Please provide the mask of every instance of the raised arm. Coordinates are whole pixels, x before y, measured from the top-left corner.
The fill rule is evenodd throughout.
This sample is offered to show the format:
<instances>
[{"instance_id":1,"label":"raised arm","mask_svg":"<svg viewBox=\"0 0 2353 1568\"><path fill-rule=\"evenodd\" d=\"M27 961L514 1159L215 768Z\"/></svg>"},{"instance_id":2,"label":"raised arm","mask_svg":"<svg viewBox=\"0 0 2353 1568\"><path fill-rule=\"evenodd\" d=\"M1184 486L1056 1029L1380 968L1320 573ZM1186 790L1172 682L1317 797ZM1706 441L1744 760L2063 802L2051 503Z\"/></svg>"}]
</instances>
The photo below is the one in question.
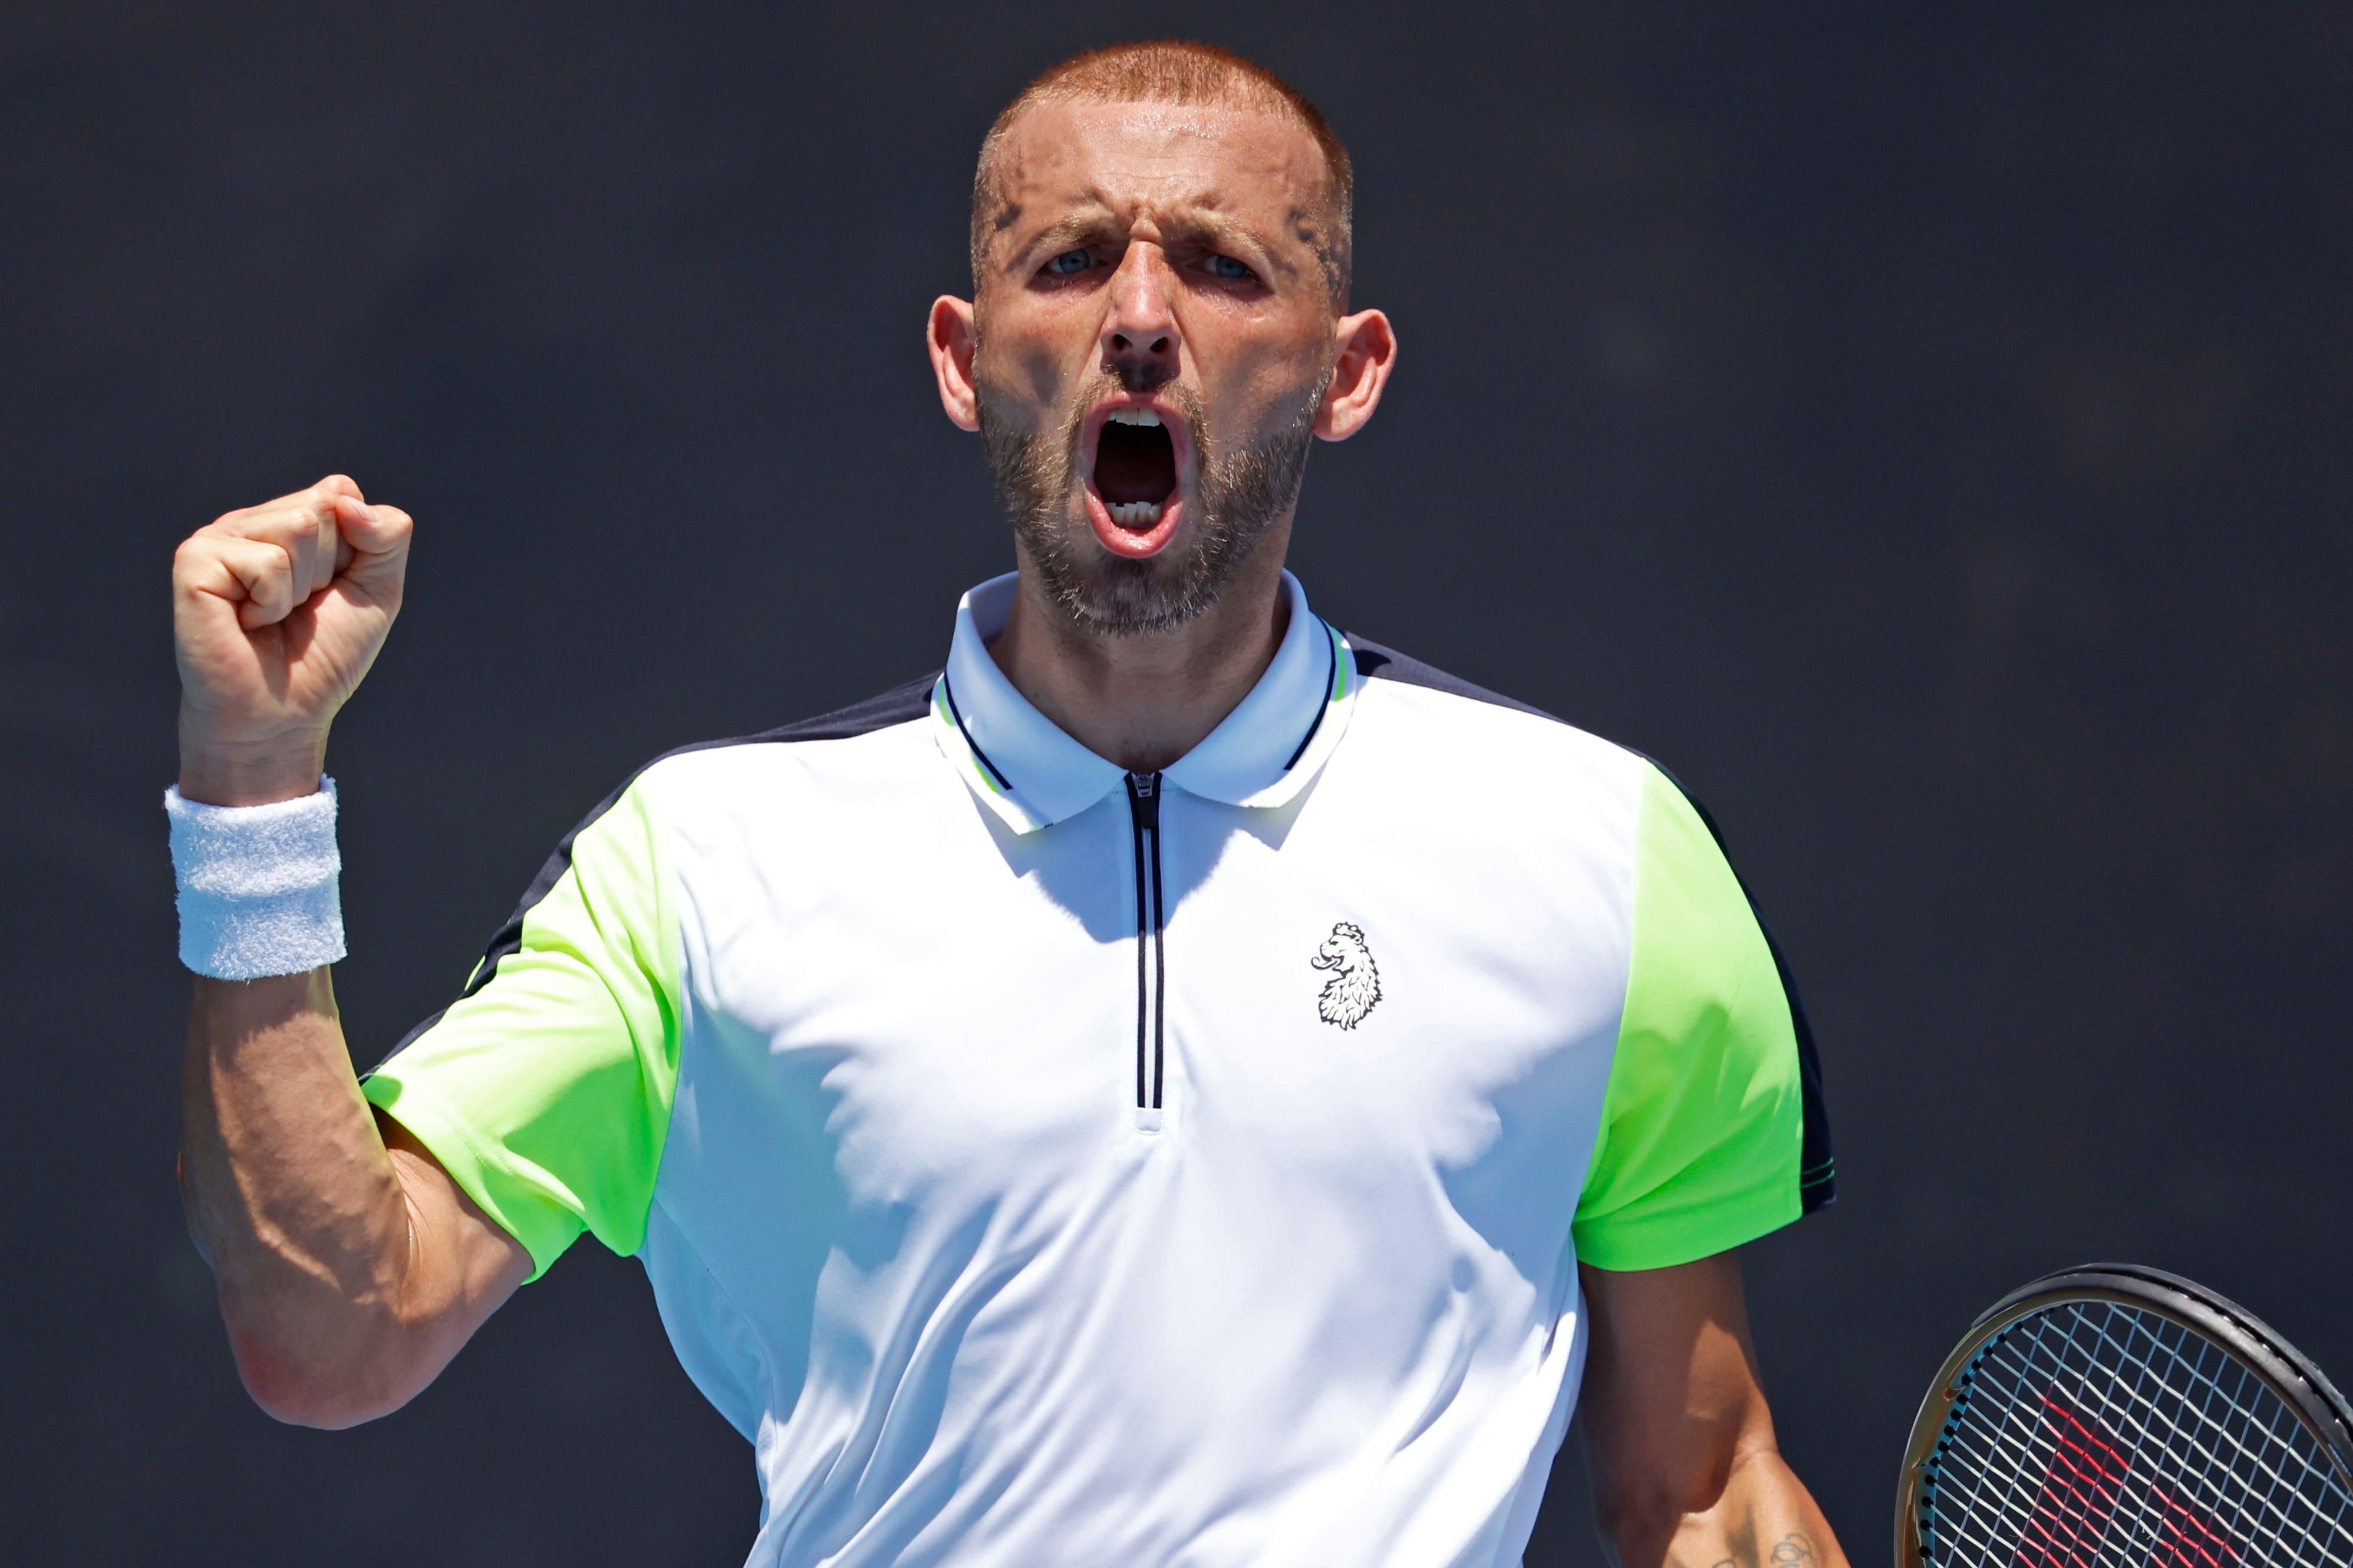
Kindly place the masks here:
<instances>
[{"instance_id":1,"label":"raised arm","mask_svg":"<svg viewBox=\"0 0 2353 1568\"><path fill-rule=\"evenodd\" d=\"M527 1252L481 1214L417 1142L371 1113L355 1080L325 965L301 973L237 981L195 977L185 1064L182 1188L193 1233L213 1269L237 1367L251 1394L274 1416L302 1425L342 1427L392 1411L419 1392L532 1269ZM368 505L353 481L337 475L297 494L226 515L181 544L173 573L175 647L182 680L180 795L189 802L235 808L292 800L319 792L329 725L380 650L400 600L412 521L397 508Z\"/></svg>"},{"instance_id":2,"label":"raised arm","mask_svg":"<svg viewBox=\"0 0 2353 1568\"><path fill-rule=\"evenodd\" d=\"M1593 1332L1580 1405L1588 1436L1595 1500L1604 1538L1625 1568L1845 1568L1848 1563L1819 1508L1779 1454L1749 1338L1736 1253L1727 1252L1676 1267L1624 1272L1580 1267Z\"/></svg>"}]
</instances>

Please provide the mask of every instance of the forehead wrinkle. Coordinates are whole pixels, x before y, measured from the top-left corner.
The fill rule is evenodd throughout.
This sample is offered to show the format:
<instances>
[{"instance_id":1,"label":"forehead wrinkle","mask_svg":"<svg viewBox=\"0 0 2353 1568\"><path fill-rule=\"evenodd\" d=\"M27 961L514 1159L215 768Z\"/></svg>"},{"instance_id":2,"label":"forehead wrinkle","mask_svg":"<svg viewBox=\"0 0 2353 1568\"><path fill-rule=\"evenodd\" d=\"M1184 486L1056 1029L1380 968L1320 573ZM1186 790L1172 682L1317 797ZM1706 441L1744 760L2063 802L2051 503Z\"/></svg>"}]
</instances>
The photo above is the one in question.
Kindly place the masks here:
<instances>
[{"instance_id":1,"label":"forehead wrinkle","mask_svg":"<svg viewBox=\"0 0 2353 1568\"><path fill-rule=\"evenodd\" d=\"M1293 195L1304 184L1328 198L1329 175L1320 151L1303 129L1282 116L1219 105L1091 102L1039 104L1015 121L993 155L988 174L1001 199L1012 199L1020 185L1050 180L1057 165L1098 170L1105 163L1106 143L1119 143L1112 161L1127 160L1143 180L1164 184L1185 171L1157 174L1138 166L1158 163L1196 164L1202 147L1231 163L1220 175L1265 182ZM1235 118L1277 126L1282 133L1255 147L1235 133ZM1050 139L1039 125L1058 116L1076 122ZM1187 197L1196 205L1217 205L1214 188ZM1136 147L1139 131L1152 145Z\"/></svg>"},{"instance_id":2,"label":"forehead wrinkle","mask_svg":"<svg viewBox=\"0 0 2353 1568\"><path fill-rule=\"evenodd\" d=\"M1025 239L1026 246L1040 236L1071 234L1099 228L1108 222L1129 230L1146 219L1162 231L1190 237L1229 237L1240 235L1268 249L1268 237L1257 226L1224 209L1214 189L1170 200L1140 194L1117 198L1094 186L1083 195L1071 199L1065 210ZM1018 204L1008 204L1016 222L1024 210ZM1050 209L1050 203L1040 201L1038 205Z\"/></svg>"},{"instance_id":3,"label":"forehead wrinkle","mask_svg":"<svg viewBox=\"0 0 2353 1568\"><path fill-rule=\"evenodd\" d=\"M984 222L990 251L1010 234L1016 256L1029 252L1046 236L1085 228L1107 216L1132 226L1145 214L1164 226L1204 236L1244 236L1259 258L1293 278L1299 272L1292 243L1310 251L1335 300L1345 284L1345 242L1335 238L1336 191L1321 148L1288 116L1234 105L1050 100L1034 106L1008 125L985 172L990 197ZM1276 121L1284 134L1256 142L1232 133L1234 119ZM1067 212L1025 236L1017 227L1024 217L1040 218L1067 203ZM1234 208L1254 205L1270 208L1262 223L1247 223ZM1206 146L1218 166L1202 170L1199 153Z\"/></svg>"},{"instance_id":4,"label":"forehead wrinkle","mask_svg":"<svg viewBox=\"0 0 2353 1568\"><path fill-rule=\"evenodd\" d=\"M1319 232L1301 226L1310 209L1293 205L1271 227L1250 220L1218 185L1199 185L1187 194L1171 195L1152 192L1131 192L1116 195L1105 191L1099 183L1091 183L1082 195L1068 199L1067 210L1037 232L1043 234L1071 232L1097 226L1107 219L1131 229L1145 218L1166 231L1198 237L1229 238L1240 236L1271 255L1275 249L1274 237L1288 229L1314 248L1323 244ZM998 204L1005 216L995 225L1000 232L1028 210L1019 203L1005 199ZM1038 198L1039 207L1051 209L1051 198Z\"/></svg>"}]
</instances>

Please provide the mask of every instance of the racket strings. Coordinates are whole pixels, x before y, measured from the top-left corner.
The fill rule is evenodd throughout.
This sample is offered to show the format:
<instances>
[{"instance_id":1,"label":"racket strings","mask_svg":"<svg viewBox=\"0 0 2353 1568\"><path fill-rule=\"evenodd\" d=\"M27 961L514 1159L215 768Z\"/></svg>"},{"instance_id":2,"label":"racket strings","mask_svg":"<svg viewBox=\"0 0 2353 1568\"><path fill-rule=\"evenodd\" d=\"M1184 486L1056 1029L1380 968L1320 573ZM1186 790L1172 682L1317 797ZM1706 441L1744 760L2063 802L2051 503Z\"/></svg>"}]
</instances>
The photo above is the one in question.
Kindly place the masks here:
<instances>
[{"instance_id":1,"label":"racket strings","mask_svg":"<svg viewBox=\"0 0 2353 1568\"><path fill-rule=\"evenodd\" d=\"M2031 1315L1990 1340L1970 1363L1938 1448L1924 1469L1920 1523L1927 1561L1937 1568L2338 1568L2353 1562L2353 1503L2324 1450L2275 1394L2225 1352L2168 1320L2113 1302L2067 1302Z\"/></svg>"},{"instance_id":2,"label":"racket strings","mask_svg":"<svg viewBox=\"0 0 2353 1568\"><path fill-rule=\"evenodd\" d=\"M2073 1391L2086 1396L2072 1410L2056 1390L2044 1395L2050 1449L2037 1498L2043 1519L2030 1519L2021 1558L2059 1564L2099 1561L2095 1551L2137 1464L2174 1483L2150 1479L2138 1519L2126 1518L2126 1543L2138 1536L2156 1563L2216 1564L2238 1560L2226 1537L2206 1521L2210 1511L2238 1512L2239 1532L2286 1549L2258 1561L2304 1562L2311 1555L2290 1510L2299 1479L2268 1459L2265 1448L2292 1455L2302 1428L2263 1384L2218 1349L2177 1330L2179 1345L2164 1346L2140 1314L2102 1308L2128 1325L2122 1335L2108 1322L2109 1343L2053 1343L2055 1324L2036 1321L2026 1347L2056 1360L2082 1348L2108 1376L2078 1377ZM2168 1392L2198 1420L2176 1421L2162 1400ZM2333 1477L2306 1461L2303 1465L2333 1489ZM2270 1443L2249 1443L2247 1431L2259 1429ZM2105 1437L2111 1430L2129 1446L2120 1450ZM2083 1325L2070 1325L2069 1340L2083 1340Z\"/></svg>"},{"instance_id":3,"label":"racket strings","mask_svg":"<svg viewBox=\"0 0 2353 1568\"><path fill-rule=\"evenodd\" d=\"M2219 1493L2220 1479L2242 1467L2253 1474L2236 1476L2244 1489L2259 1475L2271 1484L2265 1498L2276 1510L2275 1493L2293 1485L2266 1458L2263 1451L2247 1444L2217 1412L2246 1412L2252 1405L2266 1405L2292 1431L2299 1430L2293 1417L2252 1374L2219 1349L2191 1336L2184 1336L2196 1349L2195 1356L2178 1360L2173 1391L2197 1399L2206 1432L2218 1434L2231 1454L2220 1454L2199 1441L2200 1428L2170 1421L2158 1402L2169 1382L2147 1353L2136 1354L2128 1335L2117 1344L2118 1366L2136 1369L2134 1382L2096 1388L2108 1426L2125 1427L2143 1452L2154 1442L2161 1458L2179 1476L2197 1475ZM2088 1433L2078 1433L2072 1444L2063 1437L2060 1446L2081 1448L2100 1440ZM2137 1314L2122 1314L2132 1319L2132 1334L2156 1342ZM2234 1386L2224 1389L2216 1370L2232 1373ZM2039 1335L2050 1327L2039 1319L2034 1325Z\"/></svg>"},{"instance_id":4,"label":"racket strings","mask_svg":"<svg viewBox=\"0 0 2353 1568\"><path fill-rule=\"evenodd\" d=\"M2181 1394L2193 1399L2204 1423L2149 1425L2148 1415L2160 1412L2147 1385L2160 1375L2156 1358L2125 1336L2107 1363L2108 1376L2072 1390L2094 1396L2068 1403L2063 1378L2050 1379L2038 1416L2031 1404L2012 1398L2008 1420L1991 1427L1993 1449L1954 1536L2000 1561L2000 1541L1968 1526L2019 1516L2019 1491L2028 1489L2031 1500L2018 1542L2020 1561L2066 1564L2101 1561L2100 1544L2120 1507L2135 1460L2172 1475L2174 1489L2153 1482L2117 1542L2128 1548L2138 1535L2152 1562L2218 1563L2235 1559L2226 1538L2207 1525L2196 1505L2179 1501L2179 1483L2189 1480L2211 1508L2221 1501L2217 1471L2249 1468L2237 1481L2284 1517L2277 1495L2295 1479L2263 1459L2216 1411L2249 1404L2243 1374L2224 1388L2212 1369L2232 1364L2216 1351L2184 1360ZM2006 1373L2014 1396L2037 1359L2054 1362L2102 1347L2084 1343L2084 1324L2071 1324L2073 1344L2054 1344L2054 1323L2029 1327L1974 1368L1980 1409L1989 1406ZM2003 1506L1989 1513L1982 1480L1987 1474L2007 1478ZM2257 1535L2278 1536L2296 1526L2282 1517L2244 1521ZM2129 1447L2120 1447L2104 1434L2106 1426L2120 1427ZM2208 1436L2220 1432L2219 1445L2199 1441L2201 1425ZM2284 1562L2308 1556L2291 1542Z\"/></svg>"}]
</instances>

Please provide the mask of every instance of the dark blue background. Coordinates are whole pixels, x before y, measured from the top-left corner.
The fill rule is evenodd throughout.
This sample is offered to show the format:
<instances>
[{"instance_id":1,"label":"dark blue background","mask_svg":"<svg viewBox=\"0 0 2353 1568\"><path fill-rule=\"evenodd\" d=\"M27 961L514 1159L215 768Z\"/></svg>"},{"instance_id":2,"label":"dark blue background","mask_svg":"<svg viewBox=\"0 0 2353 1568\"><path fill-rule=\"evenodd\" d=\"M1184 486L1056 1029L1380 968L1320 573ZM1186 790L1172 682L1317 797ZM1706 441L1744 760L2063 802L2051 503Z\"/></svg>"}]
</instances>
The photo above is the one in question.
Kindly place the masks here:
<instances>
[{"instance_id":1,"label":"dark blue background","mask_svg":"<svg viewBox=\"0 0 2353 1568\"><path fill-rule=\"evenodd\" d=\"M216 514L344 468L420 520L409 609L338 736L353 958L338 976L356 1049L371 1057L448 996L556 836L638 761L676 743L820 711L935 664L956 592L1009 560L975 446L940 417L919 345L928 299L962 288L965 189L977 135L1025 75L1080 46L1179 27L1265 58L1327 108L1360 169L1358 296L1398 322L1403 364L1376 425L1312 464L1295 561L1321 609L1352 627L1661 756L1712 805L1805 984L1840 1131L1841 1204L1752 1252L1753 1308L1783 1440L1861 1564L1884 1562L1898 1447L1926 1378L1973 1312L2033 1272L2100 1255L2178 1268L2242 1299L2339 1373L2353 1373L2345 987L2353 900L2353 21L2338 4L1440 7L13 5L0 29L0 968L9 1003L0 1113L0 1556L39 1563L729 1563L754 1528L750 1457L676 1370L638 1268L582 1245L406 1412L342 1436L274 1427L238 1390L173 1186L181 1005L158 794L174 769L165 576L173 542ZM1530 1561L1593 1562L1580 1497L1561 1496Z\"/></svg>"}]
</instances>

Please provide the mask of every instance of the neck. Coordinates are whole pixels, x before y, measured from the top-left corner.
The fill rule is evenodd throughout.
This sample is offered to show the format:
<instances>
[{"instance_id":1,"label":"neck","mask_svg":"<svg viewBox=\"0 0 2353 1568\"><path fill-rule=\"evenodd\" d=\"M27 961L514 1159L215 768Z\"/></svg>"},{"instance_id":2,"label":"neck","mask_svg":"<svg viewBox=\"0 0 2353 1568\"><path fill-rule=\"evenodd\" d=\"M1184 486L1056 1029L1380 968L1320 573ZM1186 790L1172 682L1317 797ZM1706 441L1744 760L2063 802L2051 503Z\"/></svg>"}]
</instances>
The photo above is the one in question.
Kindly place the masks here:
<instances>
[{"instance_id":1,"label":"neck","mask_svg":"<svg viewBox=\"0 0 2353 1568\"><path fill-rule=\"evenodd\" d=\"M1014 687L1048 719L1092 752L1134 773L1157 772L1194 748L1243 700L1267 668L1287 628L1289 607L1280 576L1289 531L1286 520L1263 536L1210 608L1166 633L1118 637L1079 626L1052 599L1024 554L1018 589L1005 629L989 647L995 661Z\"/></svg>"}]
</instances>

